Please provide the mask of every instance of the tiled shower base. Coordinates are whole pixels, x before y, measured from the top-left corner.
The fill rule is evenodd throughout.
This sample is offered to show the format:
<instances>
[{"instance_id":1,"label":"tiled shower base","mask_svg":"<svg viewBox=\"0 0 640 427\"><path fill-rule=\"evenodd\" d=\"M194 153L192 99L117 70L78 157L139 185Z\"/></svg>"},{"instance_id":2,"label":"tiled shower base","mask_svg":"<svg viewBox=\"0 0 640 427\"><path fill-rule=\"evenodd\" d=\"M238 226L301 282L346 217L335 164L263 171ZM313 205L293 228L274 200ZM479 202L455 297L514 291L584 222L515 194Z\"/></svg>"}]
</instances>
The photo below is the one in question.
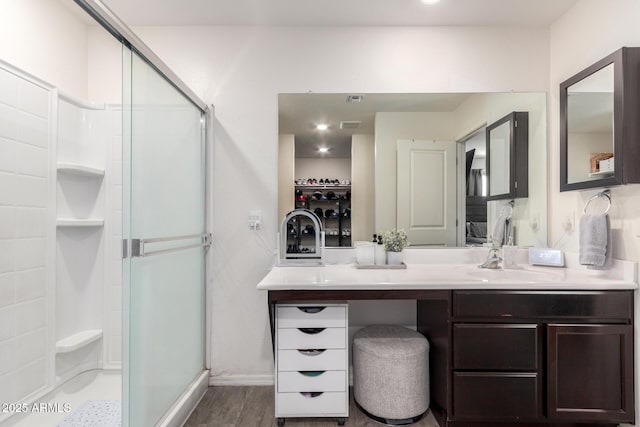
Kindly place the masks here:
<instances>
[{"instance_id":1,"label":"tiled shower base","mask_svg":"<svg viewBox=\"0 0 640 427\"><path fill-rule=\"evenodd\" d=\"M42 398L38 402L63 405L68 404L70 412L38 412L15 416L0 424L1 427L118 427L120 422L119 413L121 405L121 375L119 371L110 371L94 370L80 374Z\"/></svg>"}]
</instances>

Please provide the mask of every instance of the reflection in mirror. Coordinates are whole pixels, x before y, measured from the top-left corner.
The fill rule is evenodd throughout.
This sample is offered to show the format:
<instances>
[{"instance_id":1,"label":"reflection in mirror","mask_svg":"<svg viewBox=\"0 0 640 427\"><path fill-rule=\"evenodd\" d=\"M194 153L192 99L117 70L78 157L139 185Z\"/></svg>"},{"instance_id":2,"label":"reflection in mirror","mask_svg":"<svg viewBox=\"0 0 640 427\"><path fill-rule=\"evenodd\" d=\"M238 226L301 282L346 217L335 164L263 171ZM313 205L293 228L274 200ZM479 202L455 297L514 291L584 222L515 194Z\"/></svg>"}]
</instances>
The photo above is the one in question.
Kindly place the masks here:
<instances>
[{"instance_id":1,"label":"reflection in mirror","mask_svg":"<svg viewBox=\"0 0 640 427\"><path fill-rule=\"evenodd\" d=\"M513 217L515 244L542 246L547 244L546 181L546 93L468 93L386 94L358 93L354 100L353 94L279 94L279 215L281 219L294 208L296 197L314 195L303 187L296 187L296 181L321 180L350 179L350 244L360 241L371 241L373 234L398 227L408 216L409 222L402 226L408 234L411 245L419 247L481 245L486 242L487 230L491 230L504 201L487 201L485 167L485 126L515 111L529 111L529 196L515 201ZM298 169L298 151L311 147L311 154L302 162L325 161L340 150L333 143L350 143L350 178L318 172L315 177ZM438 180L426 173L424 167L409 168L418 161L431 164L430 173L440 169L442 177ZM408 197L413 198L408 205L416 208L407 216L398 203ZM433 237L447 235L449 229L453 231L453 240ZM482 151L471 143L476 137L481 141ZM472 243L468 238L471 228L478 240ZM323 183L326 188L317 189L325 196L332 189ZM451 170L449 160L452 156L457 158ZM318 124L329 125L325 130L317 129ZM327 147L329 151L319 152L320 147Z\"/></svg>"},{"instance_id":2,"label":"reflection in mirror","mask_svg":"<svg viewBox=\"0 0 640 427\"><path fill-rule=\"evenodd\" d=\"M613 110L614 106L614 64L610 64L567 88L567 175L568 183L573 183L599 179L613 176L614 170Z\"/></svg>"},{"instance_id":3,"label":"reflection in mirror","mask_svg":"<svg viewBox=\"0 0 640 427\"><path fill-rule=\"evenodd\" d=\"M491 162L490 166L489 183L489 196L494 196L502 194L506 194L510 192L510 141L510 122L505 122L495 127L489 129L489 137L487 142L488 146L489 156Z\"/></svg>"}]
</instances>

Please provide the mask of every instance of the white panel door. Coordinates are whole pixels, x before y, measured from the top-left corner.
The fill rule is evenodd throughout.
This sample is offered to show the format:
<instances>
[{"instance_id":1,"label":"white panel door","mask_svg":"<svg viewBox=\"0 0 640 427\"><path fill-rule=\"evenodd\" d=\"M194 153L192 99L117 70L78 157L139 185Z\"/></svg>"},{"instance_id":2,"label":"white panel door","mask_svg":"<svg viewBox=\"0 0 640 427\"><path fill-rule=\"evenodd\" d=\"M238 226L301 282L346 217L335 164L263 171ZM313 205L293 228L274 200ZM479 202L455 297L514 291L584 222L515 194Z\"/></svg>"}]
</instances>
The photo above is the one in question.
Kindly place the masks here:
<instances>
[{"instance_id":1,"label":"white panel door","mask_svg":"<svg viewBox=\"0 0 640 427\"><path fill-rule=\"evenodd\" d=\"M452 142L422 141L416 140L399 140L397 148L397 228L405 230L412 245L456 246L456 144Z\"/></svg>"}]
</instances>

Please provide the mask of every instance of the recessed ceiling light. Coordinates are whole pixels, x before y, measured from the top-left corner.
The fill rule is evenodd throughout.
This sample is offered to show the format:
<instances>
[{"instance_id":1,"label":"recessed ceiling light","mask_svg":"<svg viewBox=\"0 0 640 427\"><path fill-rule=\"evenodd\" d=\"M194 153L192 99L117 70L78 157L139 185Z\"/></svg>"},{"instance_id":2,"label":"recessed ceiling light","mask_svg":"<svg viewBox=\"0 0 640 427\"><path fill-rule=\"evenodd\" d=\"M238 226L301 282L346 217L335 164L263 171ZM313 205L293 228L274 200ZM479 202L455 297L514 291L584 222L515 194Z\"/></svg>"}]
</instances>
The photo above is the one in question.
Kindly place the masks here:
<instances>
[{"instance_id":1,"label":"recessed ceiling light","mask_svg":"<svg viewBox=\"0 0 640 427\"><path fill-rule=\"evenodd\" d=\"M326 147L320 147L318 151L322 153L326 153L330 150Z\"/></svg>"},{"instance_id":2,"label":"recessed ceiling light","mask_svg":"<svg viewBox=\"0 0 640 427\"><path fill-rule=\"evenodd\" d=\"M423 4L428 5L432 5L440 2L440 0L421 0Z\"/></svg>"},{"instance_id":3,"label":"recessed ceiling light","mask_svg":"<svg viewBox=\"0 0 640 427\"><path fill-rule=\"evenodd\" d=\"M317 124L316 127L317 130L319 130L323 131L328 129L328 125L326 124Z\"/></svg>"}]
</instances>

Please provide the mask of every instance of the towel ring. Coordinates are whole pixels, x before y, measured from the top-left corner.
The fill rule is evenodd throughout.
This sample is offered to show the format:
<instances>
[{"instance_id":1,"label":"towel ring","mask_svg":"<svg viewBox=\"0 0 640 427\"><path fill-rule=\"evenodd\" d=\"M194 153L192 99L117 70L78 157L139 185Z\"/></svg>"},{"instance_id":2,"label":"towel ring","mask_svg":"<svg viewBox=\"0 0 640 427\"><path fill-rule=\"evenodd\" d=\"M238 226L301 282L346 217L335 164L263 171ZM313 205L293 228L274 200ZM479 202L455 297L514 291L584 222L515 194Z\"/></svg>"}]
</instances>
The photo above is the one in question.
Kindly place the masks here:
<instances>
[{"instance_id":1,"label":"towel ring","mask_svg":"<svg viewBox=\"0 0 640 427\"><path fill-rule=\"evenodd\" d=\"M587 209L590 203L595 200L599 198L606 198L608 202L608 204L603 214L607 214L611 207L612 202L610 192L611 191L607 189L600 192L591 197L586 203L584 207L583 212L586 216L587 212Z\"/></svg>"}]
</instances>

